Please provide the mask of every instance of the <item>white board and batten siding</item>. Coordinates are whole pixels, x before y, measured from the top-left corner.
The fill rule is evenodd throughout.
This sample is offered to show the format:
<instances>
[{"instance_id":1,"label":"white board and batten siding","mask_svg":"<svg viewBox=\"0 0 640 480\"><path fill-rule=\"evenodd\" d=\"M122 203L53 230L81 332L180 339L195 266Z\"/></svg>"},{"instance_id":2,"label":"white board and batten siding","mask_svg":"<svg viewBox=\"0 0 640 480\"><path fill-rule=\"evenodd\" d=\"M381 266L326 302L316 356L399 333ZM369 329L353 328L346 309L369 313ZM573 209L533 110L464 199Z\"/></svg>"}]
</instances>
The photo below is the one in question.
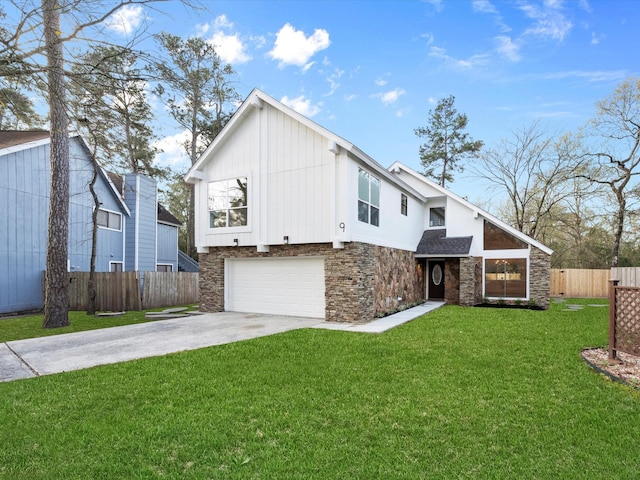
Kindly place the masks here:
<instances>
[{"instance_id":1,"label":"white board and batten siding","mask_svg":"<svg viewBox=\"0 0 640 480\"><path fill-rule=\"evenodd\" d=\"M277 258L267 258L225 259L225 310L232 311L317 318L321 319L325 317L325 278L323 257L281 257Z\"/></svg>"},{"instance_id":2,"label":"white board and batten siding","mask_svg":"<svg viewBox=\"0 0 640 480\"><path fill-rule=\"evenodd\" d=\"M283 236L288 236L291 244L330 242L333 236L330 198L333 179L331 162L335 162L335 154L328 150L328 140L317 132L266 103L262 109L252 108L237 126L233 136L234 141L225 141L217 147L212 159L203 169L204 179L199 189L198 210L196 217L203 220L197 223L197 236L199 244L207 246L230 246L236 237L241 245L278 245L283 243ZM248 227L218 231L209 228L207 205L207 182L247 176L248 182Z\"/></svg>"}]
</instances>

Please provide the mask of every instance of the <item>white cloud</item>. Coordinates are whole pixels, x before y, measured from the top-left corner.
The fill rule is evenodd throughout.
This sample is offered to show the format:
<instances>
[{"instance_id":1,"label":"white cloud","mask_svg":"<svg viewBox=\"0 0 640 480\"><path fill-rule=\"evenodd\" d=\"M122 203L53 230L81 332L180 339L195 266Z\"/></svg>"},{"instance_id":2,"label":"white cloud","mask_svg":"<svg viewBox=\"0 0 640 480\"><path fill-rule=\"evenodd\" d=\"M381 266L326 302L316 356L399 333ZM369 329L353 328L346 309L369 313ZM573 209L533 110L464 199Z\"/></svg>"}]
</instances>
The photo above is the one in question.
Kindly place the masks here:
<instances>
[{"instance_id":1,"label":"white cloud","mask_svg":"<svg viewBox=\"0 0 640 480\"><path fill-rule=\"evenodd\" d=\"M599 44L601 40L605 38L607 36L603 34L602 35L598 35L594 32L592 32L591 42L589 42L593 45Z\"/></svg>"},{"instance_id":2,"label":"white cloud","mask_svg":"<svg viewBox=\"0 0 640 480\"><path fill-rule=\"evenodd\" d=\"M425 0L426 3L431 4L434 8L435 11L438 12L442 11L444 8L443 1L441 0Z\"/></svg>"},{"instance_id":3,"label":"white cloud","mask_svg":"<svg viewBox=\"0 0 640 480\"><path fill-rule=\"evenodd\" d=\"M516 62L520 61L521 57L519 51L519 45L513 42L511 38L507 36L496 36L495 39L498 45L495 50L511 62Z\"/></svg>"},{"instance_id":4,"label":"white cloud","mask_svg":"<svg viewBox=\"0 0 640 480\"><path fill-rule=\"evenodd\" d=\"M305 73L317 62L313 61L308 63L302 68L302 72Z\"/></svg>"},{"instance_id":5,"label":"white cloud","mask_svg":"<svg viewBox=\"0 0 640 480\"><path fill-rule=\"evenodd\" d=\"M380 86L384 86L388 83L386 79L380 78L379 78L374 81L375 85Z\"/></svg>"},{"instance_id":6,"label":"white cloud","mask_svg":"<svg viewBox=\"0 0 640 480\"><path fill-rule=\"evenodd\" d=\"M251 36L250 35L249 40L254 43L255 47L258 49L264 48L267 42L266 38L263 36Z\"/></svg>"},{"instance_id":7,"label":"white cloud","mask_svg":"<svg viewBox=\"0 0 640 480\"><path fill-rule=\"evenodd\" d=\"M443 60L446 63L454 68L467 70L476 67L488 64L489 59L489 55L485 54L480 54L474 55L466 59L457 59L448 55L446 49L435 46L431 46L429 52L429 56Z\"/></svg>"},{"instance_id":8,"label":"white cloud","mask_svg":"<svg viewBox=\"0 0 640 480\"><path fill-rule=\"evenodd\" d=\"M313 117L321 111L322 102L315 105L312 104L310 99L306 99L303 94L299 96L291 99L287 96L283 96L280 101L287 106L291 108L297 112L308 117Z\"/></svg>"},{"instance_id":9,"label":"white cloud","mask_svg":"<svg viewBox=\"0 0 640 480\"><path fill-rule=\"evenodd\" d=\"M248 62L252 57L247 53L245 44L238 33L230 31L233 27L233 23L224 15L220 15L213 20L213 32L207 42L215 47L216 53L219 55L223 62L234 65ZM196 30L199 36L203 36L212 30L212 25L208 23L196 25Z\"/></svg>"},{"instance_id":10,"label":"white cloud","mask_svg":"<svg viewBox=\"0 0 640 480\"><path fill-rule=\"evenodd\" d=\"M210 26L209 22L204 24L197 24L195 28L197 36L201 37L205 35L210 30Z\"/></svg>"},{"instance_id":11,"label":"white cloud","mask_svg":"<svg viewBox=\"0 0 640 480\"><path fill-rule=\"evenodd\" d=\"M126 5L118 10L105 21L107 28L122 35L128 35L137 29L141 24L144 19L144 15L143 8L138 5Z\"/></svg>"},{"instance_id":12,"label":"white cloud","mask_svg":"<svg viewBox=\"0 0 640 480\"><path fill-rule=\"evenodd\" d=\"M386 105L388 105L396 102L400 96L405 94L407 92L403 89L399 88L395 88L395 89L382 93L378 95L383 103Z\"/></svg>"},{"instance_id":13,"label":"white cloud","mask_svg":"<svg viewBox=\"0 0 640 480\"><path fill-rule=\"evenodd\" d=\"M222 14L215 18L214 23L214 27L216 30L233 28L233 23L229 21L226 15Z\"/></svg>"},{"instance_id":14,"label":"white cloud","mask_svg":"<svg viewBox=\"0 0 640 480\"><path fill-rule=\"evenodd\" d=\"M591 82L619 82L629 75L628 70L596 71L590 71L574 70L572 71L564 71L547 73L539 75L534 75L533 78L539 78L545 80L560 80L568 78L579 78Z\"/></svg>"},{"instance_id":15,"label":"white cloud","mask_svg":"<svg viewBox=\"0 0 640 480\"><path fill-rule=\"evenodd\" d=\"M349 95L345 95L344 98L345 101L349 102L356 98L356 95L354 94L347 94Z\"/></svg>"},{"instance_id":16,"label":"white cloud","mask_svg":"<svg viewBox=\"0 0 640 480\"><path fill-rule=\"evenodd\" d=\"M561 12L562 2L550 1L545 2L543 6L528 4L524 4L519 7L525 14L529 18L535 22L525 31L525 35L532 35L542 37L550 38L554 40L562 41L572 28L574 24Z\"/></svg>"},{"instance_id":17,"label":"white cloud","mask_svg":"<svg viewBox=\"0 0 640 480\"><path fill-rule=\"evenodd\" d=\"M498 10L494 4L489 0L473 0L472 5L472 9L476 12L493 16L496 23L502 32L510 32L511 28L506 24L504 22L503 18Z\"/></svg>"},{"instance_id":18,"label":"white cloud","mask_svg":"<svg viewBox=\"0 0 640 480\"><path fill-rule=\"evenodd\" d=\"M246 53L245 46L237 34L228 35L221 31L216 31L208 42L214 45L216 52L224 62L232 65L245 63L251 60L251 56Z\"/></svg>"},{"instance_id":19,"label":"white cloud","mask_svg":"<svg viewBox=\"0 0 640 480\"><path fill-rule=\"evenodd\" d=\"M155 158L159 165L165 166L169 166L176 171L186 171L191 165L184 147L185 142L191 137L188 131L185 130L174 135L165 137L160 139L153 144L154 147L158 148L163 151Z\"/></svg>"},{"instance_id":20,"label":"white cloud","mask_svg":"<svg viewBox=\"0 0 640 480\"><path fill-rule=\"evenodd\" d=\"M336 68L333 73L329 75L326 79L330 86L330 92L326 96L332 95L340 86L340 80L345 72L342 70Z\"/></svg>"},{"instance_id":21,"label":"white cloud","mask_svg":"<svg viewBox=\"0 0 640 480\"><path fill-rule=\"evenodd\" d=\"M329 47L330 43L329 34L325 29L316 29L313 34L307 37L303 31L297 30L287 22L280 30L277 35L274 47L269 53L272 59L279 61L279 66L282 68L289 65L293 65L301 67L309 63L309 61L316 53Z\"/></svg>"},{"instance_id":22,"label":"white cloud","mask_svg":"<svg viewBox=\"0 0 640 480\"><path fill-rule=\"evenodd\" d=\"M472 5L473 10L478 12L485 13L490 13L497 14L498 12L494 5L488 0L473 0Z\"/></svg>"},{"instance_id":23,"label":"white cloud","mask_svg":"<svg viewBox=\"0 0 640 480\"><path fill-rule=\"evenodd\" d=\"M432 45L434 41L434 35L431 33L424 33L426 34L422 34L421 37L426 39L427 45L428 46Z\"/></svg>"}]
</instances>

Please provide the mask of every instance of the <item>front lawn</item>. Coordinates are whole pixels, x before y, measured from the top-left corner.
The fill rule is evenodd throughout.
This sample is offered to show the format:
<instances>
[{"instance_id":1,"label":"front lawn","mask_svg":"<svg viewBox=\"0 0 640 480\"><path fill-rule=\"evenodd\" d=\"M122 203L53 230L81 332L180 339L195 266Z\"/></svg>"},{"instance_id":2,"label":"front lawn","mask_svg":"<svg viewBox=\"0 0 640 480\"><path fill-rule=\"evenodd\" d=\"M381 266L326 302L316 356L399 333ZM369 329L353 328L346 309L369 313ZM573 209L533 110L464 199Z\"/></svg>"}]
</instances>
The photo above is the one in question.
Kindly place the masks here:
<instances>
[{"instance_id":1,"label":"front lawn","mask_svg":"<svg viewBox=\"0 0 640 480\"><path fill-rule=\"evenodd\" d=\"M586 306L580 311L564 311L563 305L553 304L551 311L445 307L381 335L309 329L168 356L0 384L0 477L10 479L167 478L308 479L559 478L637 478L640 467L640 394L592 372L579 357L581 348L607 345L607 308Z\"/></svg>"}]
</instances>

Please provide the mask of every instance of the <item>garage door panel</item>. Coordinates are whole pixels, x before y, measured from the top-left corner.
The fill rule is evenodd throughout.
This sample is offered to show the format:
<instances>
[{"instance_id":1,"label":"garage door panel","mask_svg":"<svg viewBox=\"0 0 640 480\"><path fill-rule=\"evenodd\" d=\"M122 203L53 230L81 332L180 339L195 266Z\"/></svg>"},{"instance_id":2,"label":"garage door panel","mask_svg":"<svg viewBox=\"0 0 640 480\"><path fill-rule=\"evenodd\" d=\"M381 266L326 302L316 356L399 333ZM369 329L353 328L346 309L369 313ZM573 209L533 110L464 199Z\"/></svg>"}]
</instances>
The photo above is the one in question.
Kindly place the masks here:
<instances>
[{"instance_id":1,"label":"garage door panel","mask_svg":"<svg viewBox=\"0 0 640 480\"><path fill-rule=\"evenodd\" d=\"M226 310L233 311L325 318L324 258L320 257L283 257L285 258L235 259L227 259L225 263L226 276L225 281Z\"/></svg>"}]
</instances>

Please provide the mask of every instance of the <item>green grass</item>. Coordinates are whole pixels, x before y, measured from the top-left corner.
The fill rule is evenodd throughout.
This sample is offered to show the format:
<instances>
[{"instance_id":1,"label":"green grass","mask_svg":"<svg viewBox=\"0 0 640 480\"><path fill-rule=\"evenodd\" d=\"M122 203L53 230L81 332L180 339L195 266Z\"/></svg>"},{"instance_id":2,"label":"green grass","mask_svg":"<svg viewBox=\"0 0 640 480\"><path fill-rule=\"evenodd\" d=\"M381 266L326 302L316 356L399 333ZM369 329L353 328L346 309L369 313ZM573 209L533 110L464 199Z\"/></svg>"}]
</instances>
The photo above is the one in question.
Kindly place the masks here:
<instances>
[{"instance_id":1,"label":"green grass","mask_svg":"<svg viewBox=\"0 0 640 480\"><path fill-rule=\"evenodd\" d=\"M96 329L154 321L154 319L145 318L145 312L160 311L164 309L156 309L141 311L128 311L120 316L114 316L96 317L92 315L88 315L82 311L69 311L70 326L52 329L46 329L42 328L44 318L42 314L38 314L11 318L12 317L0 319L0 343L16 340L41 337Z\"/></svg>"},{"instance_id":2,"label":"green grass","mask_svg":"<svg viewBox=\"0 0 640 480\"><path fill-rule=\"evenodd\" d=\"M592 372L578 356L582 348L607 344L607 308L590 307L570 313L555 303L550 311L446 307L381 335L305 329L233 344L104 367L0 384L0 477L11 479L208 479L373 479L538 478L543 479L638 478L640 467L640 394Z\"/></svg>"}]
</instances>

